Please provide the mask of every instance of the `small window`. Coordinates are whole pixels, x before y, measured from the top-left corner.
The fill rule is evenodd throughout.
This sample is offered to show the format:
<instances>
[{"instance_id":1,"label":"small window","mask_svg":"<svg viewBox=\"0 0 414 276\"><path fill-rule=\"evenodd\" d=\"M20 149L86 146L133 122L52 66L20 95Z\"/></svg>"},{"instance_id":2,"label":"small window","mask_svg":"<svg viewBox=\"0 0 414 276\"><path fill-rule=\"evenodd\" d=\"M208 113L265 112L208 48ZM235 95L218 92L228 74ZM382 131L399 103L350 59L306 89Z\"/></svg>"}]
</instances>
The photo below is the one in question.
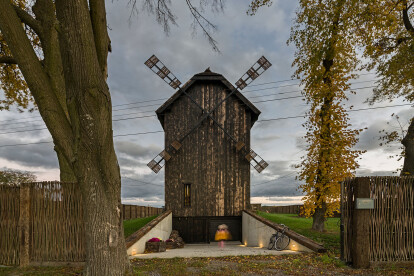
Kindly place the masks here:
<instances>
[{"instance_id":1,"label":"small window","mask_svg":"<svg viewBox=\"0 0 414 276\"><path fill-rule=\"evenodd\" d=\"M184 186L184 206L191 206L191 184L187 183L185 183Z\"/></svg>"}]
</instances>

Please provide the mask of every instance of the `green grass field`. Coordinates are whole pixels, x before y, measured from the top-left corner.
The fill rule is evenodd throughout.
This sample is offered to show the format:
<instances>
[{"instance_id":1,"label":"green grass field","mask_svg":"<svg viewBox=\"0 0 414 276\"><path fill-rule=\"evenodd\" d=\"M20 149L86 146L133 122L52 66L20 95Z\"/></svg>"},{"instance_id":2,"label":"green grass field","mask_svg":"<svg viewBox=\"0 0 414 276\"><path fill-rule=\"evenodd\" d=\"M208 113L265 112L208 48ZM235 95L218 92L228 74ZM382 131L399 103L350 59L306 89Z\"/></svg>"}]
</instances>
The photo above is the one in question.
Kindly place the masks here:
<instances>
[{"instance_id":1,"label":"green grass field","mask_svg":"<svg viewBox=\"0 0 414 276\"><path fill-rule=\"evenodd\" d=\"M124 234L125 238L126 238L138 230L151 221L159 215L157 215L149 217L141 218L139 218L130 220L126 220L123 222L124 228Z\"/></svg>"},{"instance_id":2,"label":"green grass field","mask_svg":"<svg viewBox=\"0 0 414 276\"><path fill-rule=\"evenodd\" d=\"M290 229L319 243L323 244L325 248L339 256L340 250L340 218L327 218L327 221L325 223L325 232L321 233L317 231L311 230L312 224L312 218L306 218L300 217L295 214L276 214L261 212L259 211L257 214L271 221L275 222L279 224L283 224L287 225Z\"/></svg>"}]
</instances>

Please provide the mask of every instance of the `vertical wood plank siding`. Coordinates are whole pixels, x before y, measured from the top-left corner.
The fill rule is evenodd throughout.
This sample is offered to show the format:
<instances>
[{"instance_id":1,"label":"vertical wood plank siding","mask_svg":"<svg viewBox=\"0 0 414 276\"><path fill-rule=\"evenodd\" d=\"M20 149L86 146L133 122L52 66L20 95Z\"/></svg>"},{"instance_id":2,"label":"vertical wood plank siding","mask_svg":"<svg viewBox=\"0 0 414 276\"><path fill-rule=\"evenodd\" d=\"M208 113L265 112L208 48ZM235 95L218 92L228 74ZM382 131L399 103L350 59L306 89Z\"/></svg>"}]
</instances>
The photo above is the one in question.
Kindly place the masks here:
<instances>
[{"instance_id":1,"label":"vertical wood plank siding","mask_svg":"<svg viewBox=\"0 0 414 276\"><path fill-rule=\"evenodd\" d=\"M240 216L242 210L249 207L250 199L250 164L240 153L236 152L235 143L210 119L206 119L199 128L187 137L178 153L174 155L166 164L165 181L166 209L173 211L174 216ZM164 115L165 145L170 144L181 137L191 129L203 115L201 110L183 94ZM251 116L243 104L236 96L232 96L226 101L212 114L234 138L250 147ZM198 81L186 91L190 96L206 110L210 110L230 92L220 81ZM191 183L191 207L184 207L184 183Z\"/></svg>"}]
</instances>

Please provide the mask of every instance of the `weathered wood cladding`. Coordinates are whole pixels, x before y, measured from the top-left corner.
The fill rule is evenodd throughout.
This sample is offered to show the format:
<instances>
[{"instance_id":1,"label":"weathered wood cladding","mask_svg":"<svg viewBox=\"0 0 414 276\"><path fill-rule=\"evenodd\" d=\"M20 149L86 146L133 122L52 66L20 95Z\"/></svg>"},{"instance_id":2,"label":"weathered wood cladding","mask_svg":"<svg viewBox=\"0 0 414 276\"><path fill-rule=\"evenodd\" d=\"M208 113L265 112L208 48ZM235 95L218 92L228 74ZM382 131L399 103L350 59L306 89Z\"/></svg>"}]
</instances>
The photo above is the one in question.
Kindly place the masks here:
<instances>
[{"instance_id":1,"label":"weathered wood cladding","mask_svg":"<svg viewBox=\"0 0 414 276\"><path fill-rule=\"evenodd\" d=\"M174 216L240 216L242 210L248 208L250 203L250 164L240 153L236 152L235 143L210 119L206 119L201 126L187 137L178 153L165 164L165 198L166 210L172 210ZM164 116L165 144L167 145L181 137L191 129L203 115L201 110L183 94L165 111ZM232 136L250 146L250 129L252 125L251 114L244 104L236 96L232 96L226 101L212 114ZM207 81L198 80L185 91L206 110L210 110L231 91L220 81L211 80ZM191 207L184 207L184 183L191 183Z\"/></svg>"}]
</instances>

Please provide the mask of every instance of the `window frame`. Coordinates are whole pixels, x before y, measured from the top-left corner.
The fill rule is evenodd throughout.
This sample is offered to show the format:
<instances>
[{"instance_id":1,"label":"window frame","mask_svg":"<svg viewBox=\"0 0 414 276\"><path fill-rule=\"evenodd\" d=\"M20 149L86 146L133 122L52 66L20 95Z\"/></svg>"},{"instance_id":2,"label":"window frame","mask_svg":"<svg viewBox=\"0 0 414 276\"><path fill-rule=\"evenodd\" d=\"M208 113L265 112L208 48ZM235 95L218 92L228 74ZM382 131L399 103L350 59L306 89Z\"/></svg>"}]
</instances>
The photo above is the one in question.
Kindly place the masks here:
<instances>
[{"instance_id":1,"label":"window frame","mask_svg":"<svg viewBox=\"0 0 414 276\"><path fill-rule=\"evenodd\" d=\"M191 207L191 183L187 182L185 182L183 183L184 191L184 199L183 203L184 207Z\"/></svg>"}]
</instances>

